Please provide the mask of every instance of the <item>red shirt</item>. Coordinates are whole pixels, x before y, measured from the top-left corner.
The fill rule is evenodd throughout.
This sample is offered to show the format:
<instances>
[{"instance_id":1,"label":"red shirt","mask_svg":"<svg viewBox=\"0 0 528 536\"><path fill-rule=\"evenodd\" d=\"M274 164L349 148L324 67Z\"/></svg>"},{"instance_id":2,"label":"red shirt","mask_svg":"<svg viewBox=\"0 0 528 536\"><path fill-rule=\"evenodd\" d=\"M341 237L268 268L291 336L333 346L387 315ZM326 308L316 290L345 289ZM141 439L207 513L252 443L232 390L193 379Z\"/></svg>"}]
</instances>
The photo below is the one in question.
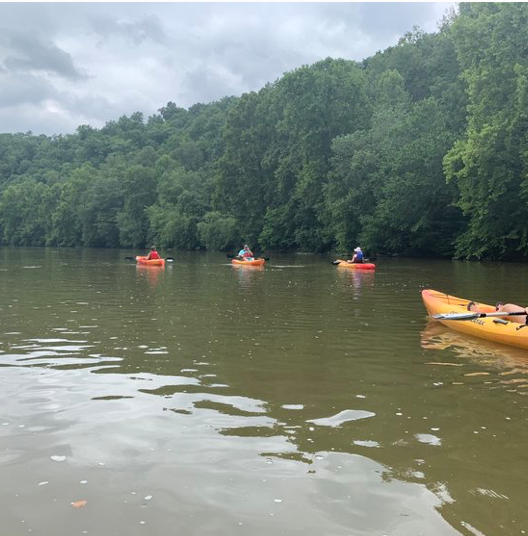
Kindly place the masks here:
<instances>
[{"instance_id":1,"label":"red shirt","mask_svg":"<svg viewBox=\"0 0 528 536\"><path fill-rule=\"evenodd\" d=\"M148 260L156 259L160 259L160 258L159 254L155 251L151 251L148 256L147 259Z\"/></svg>"}]
</instances>

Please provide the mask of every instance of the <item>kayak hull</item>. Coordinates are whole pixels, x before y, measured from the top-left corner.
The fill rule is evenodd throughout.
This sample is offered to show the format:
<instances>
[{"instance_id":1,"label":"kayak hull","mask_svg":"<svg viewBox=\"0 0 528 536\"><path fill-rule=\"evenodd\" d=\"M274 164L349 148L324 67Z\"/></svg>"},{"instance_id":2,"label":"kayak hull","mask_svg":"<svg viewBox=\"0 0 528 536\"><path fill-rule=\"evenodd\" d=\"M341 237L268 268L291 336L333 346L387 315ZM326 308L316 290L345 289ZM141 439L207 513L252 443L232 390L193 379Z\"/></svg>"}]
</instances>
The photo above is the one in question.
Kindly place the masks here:
<instances>
[{"instance_id":1,"label":"kayak hull","mask_svg":"<svg viewBox=\"0 0 528 536\"><path fill-rule=\"evenodd\" d=\"M136 262L141 265L148 266L157 266L161 267L165 266L165 260L163 259L155 259L147 260L147 256L136 256Z\"/></svg>"},{"instance_id":2,"label":"kayak hull","mask_svg":"<svg viewBox=\"0 0 528 536\"><path fill-rule=\"evenodd\" d=\"M250 261L244 260L232 259L232 264L238 266L260 266L264 265L266 259L260 258L259 259L255 259Z\"/></svg>"},{"instance_id":3,"label":"kayak hull","mask_svg":"<svg viewBox=\"0 0 528 536\"><path fill-rule=\"evenodd\" d=\"M375 270L376 266L375 264L371 263L350 263L345 261L341 261L336 265L340 268L343 268L357 270Z\"/></svg>"},{"instance_id":4,"label":"kayak hull","mask_svg":"<svg viewBox=\"0 0 528 536\"><path fill-rule=\"evenodd\" d=\"M519 348L528 349L528 326L523 328L523 324L512 322L503 317L487 317L468 320L438 320L444 325L454 330L484 339ZM422 293L422 299L429 315L467 312L467 305L471 300L454 297L431 289L424 289ZM491 305L475 302L475 307L481 312L494 312L496 308Z\"/></svg>"}]
</instances>

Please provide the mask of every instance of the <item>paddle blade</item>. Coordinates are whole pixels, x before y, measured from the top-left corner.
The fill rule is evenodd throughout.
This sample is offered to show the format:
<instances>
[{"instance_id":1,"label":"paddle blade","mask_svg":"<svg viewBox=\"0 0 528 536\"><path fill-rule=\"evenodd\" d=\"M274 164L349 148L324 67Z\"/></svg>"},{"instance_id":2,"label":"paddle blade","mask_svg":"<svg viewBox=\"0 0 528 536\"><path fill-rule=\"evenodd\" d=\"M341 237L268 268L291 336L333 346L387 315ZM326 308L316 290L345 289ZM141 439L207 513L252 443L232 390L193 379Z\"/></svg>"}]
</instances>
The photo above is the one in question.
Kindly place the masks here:
<instances>
[{"instance_id":1,"label":"paddle blade","mask_svg":"<svg viewBox=\"0 0 528 536\"><path fill-rule=\"evenodd\" d=\"M129 261L133 261L135 260L134 257L130 257L129 256L125 257L125 260Z\"/></svg>"},{"instance_id":2,"label":"paddle blade","mask_svg":"<svg viewBox=\"0 0 528 536\"><path fill-rule=\"evenodd\" d=\"M227 254L226 257L230 259L232 259L236 257L235 255L231 254Z\"/></svg>"},{"instance_id":3,"label":"paddle blade","mask_svg":"<svg viewBox=\"0 0 528 536\"><path fill-rule=\"evenodd\" d=\"M174 258L172 257L166 257L165 260L167 262L174 262Z\"/></svg>"},{"instance_id":4,"label":"paddle blade","mask_svg":"<svg viewBox=\"0 0 528 536\"><path fill-rule=\"evenodd\" d=\"M467 313L459 313L439 314L431 315L431 318L438 320L468 320L475 319L480 317L480 313L473 313L469 312Z\"/></svg>"}]
</instances>

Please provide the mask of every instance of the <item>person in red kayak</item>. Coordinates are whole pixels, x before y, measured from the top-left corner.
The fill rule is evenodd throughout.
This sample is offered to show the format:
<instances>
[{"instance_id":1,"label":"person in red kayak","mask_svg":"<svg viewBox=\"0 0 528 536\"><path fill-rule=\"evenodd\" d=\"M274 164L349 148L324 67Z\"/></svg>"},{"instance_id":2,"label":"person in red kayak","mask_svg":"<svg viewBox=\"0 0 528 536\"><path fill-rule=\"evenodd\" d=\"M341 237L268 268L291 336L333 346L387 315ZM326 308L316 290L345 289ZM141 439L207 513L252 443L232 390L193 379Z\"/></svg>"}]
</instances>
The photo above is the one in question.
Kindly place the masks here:
<instances>
[{"instance_id":1,"label":"person in red kayak","mask_svg":"<svg viewBox=\"0 0 528 536\"><path fill-rule=\"evenodd\" d=\"M354 254L352 258L352 259L346 261L349 263L363 263L364 261L364 256L362 251L360 247L356 247L354 250Z\"/></svg>"},{"instance_id":2,"label":"person in red kayak","mask_svg":"<svg viewBox=\"0 0 528 536\"><path fill-rule=\"evenodd\" d=\"M237 258L248 261L253 260L254 256L252 251L250 250L248 245L246 244L239 252Z\"/></svg>"},{"instance_id":3,"label":"person in red kayak","mask_svg":"<svg viewBox=\"0 0 528 536\"><path fill-rule=\"evenodd\" d=\"M159 259L161 258L157 251L155 246L150 247L150 251L147 257L147 260Z\"/></svg>"}]
</instances>

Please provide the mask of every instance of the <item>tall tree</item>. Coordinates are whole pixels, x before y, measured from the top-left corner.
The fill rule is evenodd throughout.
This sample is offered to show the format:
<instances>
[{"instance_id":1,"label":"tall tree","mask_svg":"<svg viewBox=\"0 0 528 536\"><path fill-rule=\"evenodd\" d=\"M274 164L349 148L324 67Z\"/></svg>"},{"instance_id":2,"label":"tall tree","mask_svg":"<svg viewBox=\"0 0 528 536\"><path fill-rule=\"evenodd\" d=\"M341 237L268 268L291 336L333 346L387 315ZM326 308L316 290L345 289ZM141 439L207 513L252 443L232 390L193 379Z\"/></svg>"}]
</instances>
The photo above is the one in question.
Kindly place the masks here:
<instances>
[{"instance_id":1,"label":"tall tree","mask_svg":"<svg viewBox=\"0 0 528 536\"><path fill-rule=\"evenodd\" d=\"M446 156L444 165L447 178L457 186L459 193L457 204L469 218L468 228L457 240L457 255L466 258L524 258L528 256L528 198L527 175L528 119L527 115L528 45L528 5L520 3L460 4L460 15L453 23L451 29L460 64L463 70L462 75L467 84L470 104L467 131Z\"/></svg>"}]
</instances>

